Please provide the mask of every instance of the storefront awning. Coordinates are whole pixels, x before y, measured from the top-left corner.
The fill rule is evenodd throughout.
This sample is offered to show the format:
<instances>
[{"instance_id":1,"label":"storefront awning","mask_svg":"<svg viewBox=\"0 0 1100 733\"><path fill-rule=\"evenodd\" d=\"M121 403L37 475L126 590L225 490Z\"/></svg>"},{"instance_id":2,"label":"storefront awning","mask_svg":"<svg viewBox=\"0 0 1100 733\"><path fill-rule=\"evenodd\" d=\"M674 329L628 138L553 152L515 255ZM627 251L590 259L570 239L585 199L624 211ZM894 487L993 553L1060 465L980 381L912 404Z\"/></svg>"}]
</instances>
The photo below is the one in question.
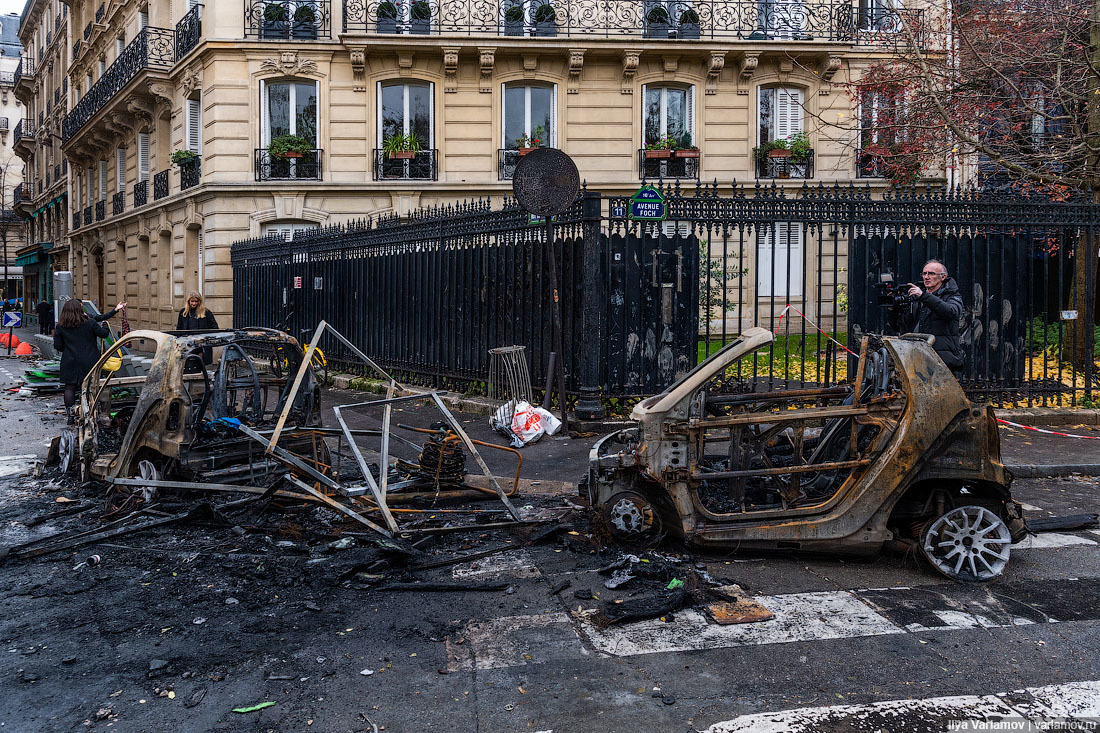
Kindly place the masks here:
<instances>
[{"instance_id":1,"label":"storefront awning","mask_svg":"<svg viewBox=\"0 0 1100 733\"><path fill-rule=\"evenodd\" d=\"M24 266L34 264L40 261L40 252L38 251L33 252L18 256L15 261L16 266Z\"/></svg>"}]
</instances>

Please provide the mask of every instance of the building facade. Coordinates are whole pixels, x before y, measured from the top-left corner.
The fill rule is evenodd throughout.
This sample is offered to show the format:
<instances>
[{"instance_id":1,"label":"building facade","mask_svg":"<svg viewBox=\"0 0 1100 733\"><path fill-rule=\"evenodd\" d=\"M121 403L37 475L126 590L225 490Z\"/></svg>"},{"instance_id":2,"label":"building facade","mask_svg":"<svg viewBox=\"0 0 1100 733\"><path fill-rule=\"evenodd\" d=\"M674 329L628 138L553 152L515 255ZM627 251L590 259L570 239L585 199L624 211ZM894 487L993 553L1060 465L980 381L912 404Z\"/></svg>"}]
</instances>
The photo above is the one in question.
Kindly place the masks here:
<instances>
[{"instance_id":1,"label":"building facade","mask_svg":"<svg viewBox=\"0 0 1100 733\"><path fill-rule=\"evenodd\" d=\"M15 209L25 220L26 235L18 254L18 262L23 267L28 311L34 310L31 301L53 297L51 271L68 267L66 239L67 185L68 167L61 152L59 130L67 108L67 16L66 7L57 0L31 0L25 9L18 30L18 41L24 49L14 72L14 94L24 113L22 120L15 125L13 136L14 153L23 161L23 181Z\"/></svg>"},{"instance_id":2,"label":"building facade","mask_svg":"<svg viewBox=\"0 0 1100 733\"><path fill-rule=\"evenodd\" d=\"M900 29L875 5L830 0L801 2L610 0L492 0L255 0L220 4L71 0L67 111L61 126L61 149L69 163L69 261L78 294L104 305L126 298L134 327L171 328L189 290L201 290L222 325L232 322L231 243L273 232L283 234L383 212L407 213L419 206L511 194L511 175L525 148L548 144L571 154L589 188L615 194L636 190L645 181L677 179L688 190L701 181L749 181L793 187L873 176L873 166L860 165L851 96L840 87L873 60L887 57ZM799 143L796 156L768 155L776 140ZM256 293L280 308L276 293Z\"/></svg>"},{"instance_id":3,"label":"building facade","mask_svg":"<svg viewBox=\"0 0 1100 733\"><path fill-rule=\"evenodd\" d=\"M19 16L14 14L0 16L0 246L4 250L0 257L0 288L5 298L22 297L22 267L18 263L17 254L25 242L22 217L15 213L15 202L23 193L23 163L14 153L14 131L23 117L23 107L13 92L16 71L20 60L20 48L18 34Z\"/></svg>"}]
</instances>

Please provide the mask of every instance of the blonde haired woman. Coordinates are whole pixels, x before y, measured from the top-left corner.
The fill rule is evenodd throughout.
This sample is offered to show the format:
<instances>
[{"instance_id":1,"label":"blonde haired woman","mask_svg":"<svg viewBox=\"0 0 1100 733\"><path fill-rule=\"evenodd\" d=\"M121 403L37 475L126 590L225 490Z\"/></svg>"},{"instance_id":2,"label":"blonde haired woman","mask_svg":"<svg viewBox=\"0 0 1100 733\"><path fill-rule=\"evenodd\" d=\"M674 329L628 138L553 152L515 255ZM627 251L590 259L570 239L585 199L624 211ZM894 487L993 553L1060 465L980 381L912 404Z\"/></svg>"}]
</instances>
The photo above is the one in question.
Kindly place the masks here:
<instances>
[{"instance_id":1,"label":"blonde haired woman","mask_svg":"<svg viewBox=\"0 0 1100 733\"><path fill-rule=\"evenodd\" d=\"M219 327L212 313L205 306L202 294L196 291L190 291L187 302L183 309L179 312L176 329L181 331L206 330L213 330ZM212 348L208 346L201 349L203 363L208 365L212 363Z\"/></svg>"}]
</instances>

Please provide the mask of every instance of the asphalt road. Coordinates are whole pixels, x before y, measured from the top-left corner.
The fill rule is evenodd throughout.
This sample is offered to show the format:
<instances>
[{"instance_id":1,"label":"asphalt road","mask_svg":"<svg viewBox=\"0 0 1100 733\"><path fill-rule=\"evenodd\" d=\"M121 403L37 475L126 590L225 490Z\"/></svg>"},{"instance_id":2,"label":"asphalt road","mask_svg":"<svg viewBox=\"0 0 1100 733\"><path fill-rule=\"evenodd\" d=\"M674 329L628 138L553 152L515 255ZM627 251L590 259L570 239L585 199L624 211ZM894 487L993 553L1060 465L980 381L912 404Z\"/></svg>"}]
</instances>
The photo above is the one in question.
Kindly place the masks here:
<instances>
[{"instance_id":1,"label":"asphalt road","mask_svg":"<svg viewBox=\"0 0 1100 733\"><path fill-rule=\"evenodd\" d=\"M666 554L674 575L697 569L741 589L776 616L771 621L718 627L693 608L658 619L600 629L591 618L601 599L629 599L643 584L608 590L596 570L617 557L615 552L597 554L584 532L482 560L432 571L424 578L472 585L503 582L508 591L400 594L337 580L355 555L328 551L310 532L331 519L304 513L240 519L241 535L224 527L168 528L61 555L0 566L0 731L373 731L687 731L782 730L941 731L951 719L1100 717L1100 533L1091 530L1045 534L1015 547L1005 576L989 586L960 585L940 577L914 557L884 556L865 561L789 556L696 557L681 551ZM57 495L99 502L76 488L25 477L0 478L0 545L69 528L61 519L27 528L27 519L57 509ZM1019 480L1013 490L1032 516L1100 511L1097 478ZM0 426L7 456L39 454L46 434L60 425L55 399L4 401ZM530 478L573 479L576 448L550 441L525 450ZM501 545L503 536L457 538L447 550L470 551ZM528 500L534 509L562 501L546 494ZM96 567L73 569L93 551L103 559ZM256 712L232 712L264 702L276 703Z\"/></svg>"}]
</instances>

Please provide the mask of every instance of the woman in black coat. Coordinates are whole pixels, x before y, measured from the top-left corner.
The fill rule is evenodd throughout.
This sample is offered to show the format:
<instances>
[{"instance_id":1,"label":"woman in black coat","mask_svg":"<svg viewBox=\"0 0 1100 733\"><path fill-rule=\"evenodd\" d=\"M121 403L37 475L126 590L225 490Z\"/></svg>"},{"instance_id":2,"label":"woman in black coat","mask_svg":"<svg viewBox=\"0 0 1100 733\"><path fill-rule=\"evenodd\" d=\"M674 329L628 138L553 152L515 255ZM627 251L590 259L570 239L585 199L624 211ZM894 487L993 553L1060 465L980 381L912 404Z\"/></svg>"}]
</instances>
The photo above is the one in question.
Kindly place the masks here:
<instances>
[{"instance_id":1,"label":"woman in black coat","mask_svg":"<svg viewBox=\"0 0 1100 733\"><path fill-rule=\"evenodd\" d=\"M61 354L60 367L60 381L64 386L64 403L69 415L69 424L74 424L74 419L71 410L76 400L76 390L101 356L97 339L109 336L109 328L102 323L127 307L126 301L118 303L115 309L108 313L90 317L84 312L81 300L75 298L66 302L62 309L54 334L54 349Z\"/></svg>"},{"instance_id":2,"label":"woman in black coat","mask_svg":"<svg viewBox=\"0 0 1100 733\"><path fill-rule=\"evenodd\" d=\"M178 314L176 330L215 330L219 328L214 316L205 306L203 297L198 291L191 291L188 296L187 304ZM202 347L202 362L208 365L212 363L212 347Z\"/></svg>"}]
</instances>

